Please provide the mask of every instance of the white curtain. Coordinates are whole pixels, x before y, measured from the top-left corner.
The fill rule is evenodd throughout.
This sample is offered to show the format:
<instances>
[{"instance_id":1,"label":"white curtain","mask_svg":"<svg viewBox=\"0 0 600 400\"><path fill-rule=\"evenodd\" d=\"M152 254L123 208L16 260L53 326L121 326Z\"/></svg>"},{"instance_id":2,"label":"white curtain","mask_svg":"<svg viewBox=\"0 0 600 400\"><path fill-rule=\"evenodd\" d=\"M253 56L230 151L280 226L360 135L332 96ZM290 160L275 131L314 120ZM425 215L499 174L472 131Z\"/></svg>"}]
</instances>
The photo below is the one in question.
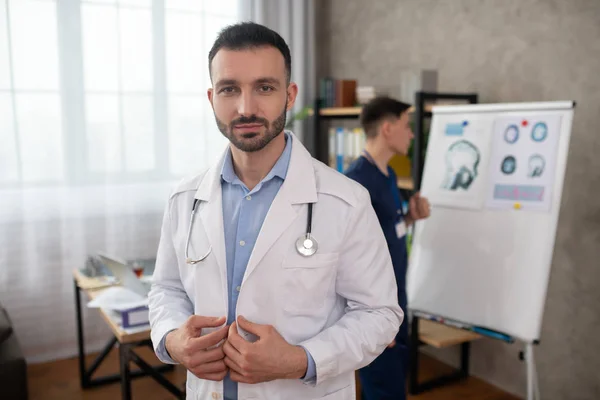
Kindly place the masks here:
<instances>
[{"instance_id":1,"label":"white curtain","mask_svg":"<svg viewBox=\"0 0 600 400\"><path fill-rule=\"evenodd\" d=\"M205 92L209 84L207 53L219 29L240 19L239 0L0 0L0 302L10 313L19 340L30 363L77 354L72 270L83 266L88 255L103 250L127 259L155 257L162 213L172 187L181 177L211 164L227 143L216 127ZM84 323L89 351L98 349L111 335L96 311L86 311Z\"/></svg>"}]
</instances>

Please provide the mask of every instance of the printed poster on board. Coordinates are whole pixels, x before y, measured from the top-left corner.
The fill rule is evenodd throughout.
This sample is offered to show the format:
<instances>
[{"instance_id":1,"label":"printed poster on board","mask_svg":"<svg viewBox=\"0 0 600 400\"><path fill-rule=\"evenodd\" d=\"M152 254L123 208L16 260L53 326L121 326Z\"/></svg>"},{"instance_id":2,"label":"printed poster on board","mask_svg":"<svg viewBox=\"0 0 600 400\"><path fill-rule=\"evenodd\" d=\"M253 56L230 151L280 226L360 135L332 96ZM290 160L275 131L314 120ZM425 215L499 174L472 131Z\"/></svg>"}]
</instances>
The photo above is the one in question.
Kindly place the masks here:
<instances>
[{"instance_id":1,"label":"printed poster on board","mask_svg":"<svg viewBox=\"0 0 600 400\"><path fill-rule=\"evenodd\" d=\"M440 119L439 128L433 133L436 137L430 137L430 144L431 150L428 156L427 186L423 191L432 205L469 209L482 209L485 201L485 194L491 135L488 122L487 126L484 120L479 120L462 117Z\"/></svg>"},{"instance_id":2,"label":"printed poster on board","mask_svg":"<svg viewBox=\"0 0 600 400\"><path fill-rule=\"evenodd\" d=\"M561 117L557 115L541 115L521 118L517 117L510 117L500 118L495 121L492 148L492 153L489 166L489 176L490 182L487 195L487 208L516 208L546 211L550 211L561 122Z\"/></svg>"}]
</instances>

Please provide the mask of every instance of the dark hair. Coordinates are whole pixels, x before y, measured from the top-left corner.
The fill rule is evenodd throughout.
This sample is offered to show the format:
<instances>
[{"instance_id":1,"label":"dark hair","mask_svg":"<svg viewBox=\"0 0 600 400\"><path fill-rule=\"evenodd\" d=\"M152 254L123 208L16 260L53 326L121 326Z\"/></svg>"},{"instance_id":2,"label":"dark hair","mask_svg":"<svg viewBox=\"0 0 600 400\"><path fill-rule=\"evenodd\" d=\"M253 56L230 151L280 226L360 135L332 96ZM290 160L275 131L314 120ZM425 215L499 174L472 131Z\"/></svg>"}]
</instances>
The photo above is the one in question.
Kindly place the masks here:
<instances>
[{"instance_id":1,"label":"dark hair","mask_svg":"<svg viewBox=\"0 0 600 400\"><path fill-rule=\"evenodd\" d=\"M243 50L267 46L271 46L276 48L280 51L284 58L288 84L291 78L291 56L289 48L284 39L276 32L262 25L252 22L243 22L228 26L221 30L212 47L209 53L209 73L211 73L211 67L212 61L219 50L223 48L231 50Z\"/></svg>"},{"instance_id":2,"label":"dark hair","mask_svg":"<svg viewBox=\"0 0 600 400\"><path fill-rule=\"evenodd\" d=\"M379 125L384 119L391 118L398 118L406 111L410 108L410 105L386 96L379 96L368 102L362 109L360 117L360 122L368 139L376 136Z\"/></svg>"}]
</instances>

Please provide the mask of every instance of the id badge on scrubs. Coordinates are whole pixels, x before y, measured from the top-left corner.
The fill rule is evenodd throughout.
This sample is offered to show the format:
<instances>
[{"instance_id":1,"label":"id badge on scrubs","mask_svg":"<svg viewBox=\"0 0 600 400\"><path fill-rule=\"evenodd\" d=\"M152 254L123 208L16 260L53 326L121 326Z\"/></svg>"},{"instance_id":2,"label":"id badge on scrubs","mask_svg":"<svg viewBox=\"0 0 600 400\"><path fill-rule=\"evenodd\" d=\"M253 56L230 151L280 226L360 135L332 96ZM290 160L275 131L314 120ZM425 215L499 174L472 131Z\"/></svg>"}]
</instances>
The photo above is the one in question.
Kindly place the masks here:
<instances>
[{"instance_id":1,"label":"id badge on scrubs","mask_svg":"<svg viewBox=\"0 0 600 400\"><path fill-rule=\"evenodd\" d=\"M403 219L402 221L398 222L395 227L397 236L399 239L403 237L407 234L407 228L405 223Z\"/></svg>"}]
</instances>

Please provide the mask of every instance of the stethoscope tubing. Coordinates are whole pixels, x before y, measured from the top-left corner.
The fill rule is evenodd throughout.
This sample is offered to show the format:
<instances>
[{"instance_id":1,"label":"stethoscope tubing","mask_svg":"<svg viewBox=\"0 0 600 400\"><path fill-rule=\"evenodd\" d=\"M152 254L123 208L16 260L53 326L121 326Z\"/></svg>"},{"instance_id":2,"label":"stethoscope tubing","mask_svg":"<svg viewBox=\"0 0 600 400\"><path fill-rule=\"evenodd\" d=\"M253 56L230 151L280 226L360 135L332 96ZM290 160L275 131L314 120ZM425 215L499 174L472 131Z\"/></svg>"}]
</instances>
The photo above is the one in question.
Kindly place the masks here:
<instances>
[{"instance_id":1,"label":"stethoscope tubing","mask_svg":"<svg viewBox=\"0 0 600 400\"><path fill-rule=\"evenodd\" d=\"M297 240L296 245L298 253L306 257L312 256L317 250L317 243L313 237L312 239L312 227L313 203L308 203L308 210L306 234ZM205 260L210 254L213 247L209 247L208 252L198 259L191 259L189 256L189 247L198 201L198 199L194 199L192 210L190 216L190 223L186 239L185 252L185 257L186 263L192 265L197 264Z\"/></svg>"}]
</instances>

